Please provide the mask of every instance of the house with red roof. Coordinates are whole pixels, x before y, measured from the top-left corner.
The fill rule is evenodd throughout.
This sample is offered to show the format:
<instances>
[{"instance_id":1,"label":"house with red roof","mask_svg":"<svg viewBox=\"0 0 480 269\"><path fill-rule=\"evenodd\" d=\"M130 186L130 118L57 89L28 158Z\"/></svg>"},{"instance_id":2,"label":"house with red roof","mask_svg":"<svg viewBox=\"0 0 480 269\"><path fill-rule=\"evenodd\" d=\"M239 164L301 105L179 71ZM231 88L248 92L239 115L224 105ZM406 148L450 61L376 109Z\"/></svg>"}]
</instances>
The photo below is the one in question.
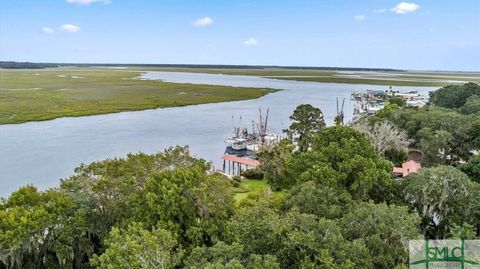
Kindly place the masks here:
<instances>
[{"instance_id":1,"label":"house with red roof","mask_svg":"<svg viewBox=\"0 0 480 269\"><path fill-rule=\"evenodd\" d=\"M403 165L400 167L394 167L393 170L393 175L397 177L405 177L412 173L416 173L417 172L422 168L420 163L416 161L412 160L410 160L401 164Z\"/></svg>"}]
</instances>

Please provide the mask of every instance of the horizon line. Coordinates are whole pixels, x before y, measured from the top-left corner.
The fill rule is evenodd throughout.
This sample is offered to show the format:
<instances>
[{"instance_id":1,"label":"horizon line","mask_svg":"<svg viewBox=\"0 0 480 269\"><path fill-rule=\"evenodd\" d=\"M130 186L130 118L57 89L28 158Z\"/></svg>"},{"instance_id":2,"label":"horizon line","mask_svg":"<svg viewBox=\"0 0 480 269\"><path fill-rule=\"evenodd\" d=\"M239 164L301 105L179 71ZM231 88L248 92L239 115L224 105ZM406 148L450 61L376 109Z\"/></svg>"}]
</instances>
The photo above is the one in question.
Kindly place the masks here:
<instances>
[{"instance_id":1,"label":"horizon line","mask_svg":"<svg viewBox=\"0 0 480 269\"><path fill-rule=\"evenodd\" d=\"M116 63L112 62L108 63L104 62L40 62L22 61L0 60L0 64L7 63L30 64L59 65L56 67L67 66L111 66L119 66L117 67L125 66L140 67L144 66L157 67L179 67L194 68L231 69L235 68L244 69L261 69L270 68L308 70L328 70L351 71L375 71L398 72L446 72L469 73L480 73L480 71L454 70L432 70L392 68L376 67L327 66L299 65L267 65L245 64L203 64L175 63L177 64L169 63ZM0 67L0 69L6 69L1 67Z\"/></svg>"}]
</instances>

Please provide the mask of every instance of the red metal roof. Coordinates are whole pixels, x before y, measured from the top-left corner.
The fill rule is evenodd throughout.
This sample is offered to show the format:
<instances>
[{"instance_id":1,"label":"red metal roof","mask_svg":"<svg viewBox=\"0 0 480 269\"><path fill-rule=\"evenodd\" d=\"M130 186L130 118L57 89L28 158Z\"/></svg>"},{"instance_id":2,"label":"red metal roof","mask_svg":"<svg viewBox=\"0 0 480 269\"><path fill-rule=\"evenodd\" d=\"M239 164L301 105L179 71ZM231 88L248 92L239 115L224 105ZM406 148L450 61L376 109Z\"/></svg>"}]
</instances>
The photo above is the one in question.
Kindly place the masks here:
<instances>
[{"instance_id":1,"label":"red metal roof","mask_svg":"<svg viewBox=\"0 0 480 269\"><path fill-rule=\"evenodd\" d=\"M420 163L419 163L412 160L402 163L402 167L394 167L393 169L393 173L401 175L402 177L406 177L407 176L411 173L416 173L419 169L420 171L421 167Z\"/></svg>"},{"instance_id":2,"label":"red metal roof","mask_svg":"<svg viewBox=\"0 0 480 269\"><path fill-rule=\"evenodd\" d=\"M259 161L246 158L240 157L233 155L226 154L221 157L221 159L228 161L231 161L246 165L254 167L260 165Z\"/></svg>"}]
</instances>

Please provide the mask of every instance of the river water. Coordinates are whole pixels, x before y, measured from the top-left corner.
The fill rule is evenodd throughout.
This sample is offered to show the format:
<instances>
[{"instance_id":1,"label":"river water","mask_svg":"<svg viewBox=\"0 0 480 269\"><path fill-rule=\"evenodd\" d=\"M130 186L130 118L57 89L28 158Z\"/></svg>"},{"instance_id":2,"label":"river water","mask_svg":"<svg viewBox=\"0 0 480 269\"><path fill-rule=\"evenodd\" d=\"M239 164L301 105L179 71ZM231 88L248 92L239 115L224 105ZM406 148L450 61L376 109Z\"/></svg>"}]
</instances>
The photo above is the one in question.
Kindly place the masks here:
<instances>
[{"instance_id":1,"label":"river water","mask_svg":"<svg viewBox=\"0 0 480 269\"><path fill-rule=\"evenodd\" d=\"M235 86L276 88L282 90L257 99L251 100L158 109L73 118L61 118L53 120L12 125L0 125L0 196L6 196L23 185L32 184L41 189L58 186L59 179L72 175L74 168L81 164L114 157L122 157L131 152L153 153L174 145L189 145L193 154L204 159L211 160L216 167L220 168L220 157L225 150L224 139L232 133L233 125L232 116L235 116L235 124L239 124L239 117L242 116L244 125L249 127L252 120L257 120L259 107L265 112L269 108L269 130L279 132L289 125L289 116L297 105L307 103L320 108L324 114L327 124L332 124L336 111L336 98L345 99L345 117L347 122L352 116L352 104L349 97L351 92L365 89L386 90L387 86L336 84L279 80L247 76L240 76L163 72L148 72L143 75L143 79L160 79L171 82ZM435 88L425 88L415 87L414 89L424 93ZM412 87L394 87L399 91L412 90Z\"/></svg>"}]
</instances>

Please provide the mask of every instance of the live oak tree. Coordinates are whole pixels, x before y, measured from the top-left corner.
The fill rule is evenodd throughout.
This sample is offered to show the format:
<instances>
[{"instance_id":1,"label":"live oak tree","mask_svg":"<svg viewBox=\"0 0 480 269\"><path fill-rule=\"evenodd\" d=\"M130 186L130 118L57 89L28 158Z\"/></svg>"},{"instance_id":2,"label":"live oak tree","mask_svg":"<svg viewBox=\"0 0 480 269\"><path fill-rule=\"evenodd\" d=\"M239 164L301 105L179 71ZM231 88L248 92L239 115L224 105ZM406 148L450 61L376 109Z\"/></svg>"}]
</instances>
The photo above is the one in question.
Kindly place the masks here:
<instances>
[{"instance_id":1,"label":"live oak tree","mask_svg":"<svg viewBox=\"0 0 480 269\"><path fill-rule=\"evenodd\" d=\"M472 157L467 163L461 164L458 168L463 172L470 177L471 180L480 183L480 155Z\"/></svg>"},{"instance_id":2,"label":"live oak tree","mask_svg":"<svg viewBox=\"0 0 480 269\"><path fill-rule=\"evenodd\" d=\"M459 109L461 113L466 114L471 114L480 113L480 92L479 95L473 95L468 98L463 106Z\"/></svg>"},{"instance_id":3,"label":"live oak tree","mask_svg":"<svg viewBox=\"0 0 480 269\"><path fill-rule=\"evenodd\" d=\"M52 190L41 192L31 186L21 188L0 204L0 268L2 263L11 268L78 268L83 260L93 256L94 252L94 247L88 236L94 232L89 230L85 212L78 209L73 200L60 191Z\"/></svg>"},{"instance_id":4,"label":"live oak tree","mask_svg":"<svg viewBox=\"0 0 480 269\"><path fill-rule=\"evenodd\" d=\"M237 242L230 244L230 245L220 241L210 247L197 247L192 250L189 256L185 260L185 267L195 269L212 268L230 268L247 269L245 268L254 269L280 269L280 265L276 257L272 255L260 255L254 254L246 255L244 251L244 246Z\"/></svg>"},{"instance_id":5,"label":"live oak tree","mask_svg":"<svg viewBox=\"0 0 480 269\"><path fill-rule=\"evenodd\" d=\"M207 175L208 165L205 161L191 157L187 148L176 147L157 154L131 154L122 159L113 159L82 166L76 169L76 174L61 183L61 188L42 192L30 186L22 188L0 203L0 268L5 265L11 268L89 268L89 260L95 254L102 254L107 247L103 242L114 226L125 228L131 221L141 221L143 228L150 232L155 225L176 221L167 216L179 216L171 212L178 210L180 205L169 207L167 202L150 208L146 206L149 199L156 199L154 195L148 193L153 190L156 196L167 194L155 190L155 177L165 171L190 170L184 173L196 177L170 182L166 201L181 201L182 197L187 197L193 210L184 213L193 212L193 216L202 220L189 227L187 219L183 224L187 234L174 229L169 231L176 240L186 239L207 244L221 236L224 224L233 211L233 199L228 181L217 174ZM150 219L151 213L163 206L171 211L164 211L167 215L162 218ZM172 172L174 178L182 178L179 172ZM184 188L188 184L193 188ZM184 190L177 192L172 190Z\"/></svg>"},{"instance_id":6,"label":"live oak tree","mask_svg":"<svg viewBox=\"0 0 480 269\"><path fill-rule=\"evenodd\" d=\"M291 209L296 208L302 213L310 214L329 219L335 219L340 217L352 207L353 203L351 196L346 189L339 186L335 186L334 184L320 184L313 181L308 181L295 186L289 190L286 196L284 204L285 207Z\"/></svg>"},{"instance_id":7,"label":"live oak tree","mask_svg":"<svg viewBox=\"0 0 480 269\"><path fill-rule=\"evenodd\" d=\"M350 127L344 126L333 126L325 129L321 134L316 136L311 150L304 153L297 153L287 160L287 173L290 178L295 178L297 182L316 181L321 183L327 180L333 180L338 187L343 187L351 194L354 199L363 200L373 199L381 201L386 199L386 193L389 187L393 182L390 175L392 167L391 163L382 158L379 153L375 150L370 141L364 134Z\"/></svg>"},{"instance_id":8,"label":"live oak tree","mask_svg":"<svg viewBox=\"0 0 480 269\"><path fill-rule=\"evenodd\" d=\"M448 108L459 108L463 106L467 101L468 97L475 95L480 96L480 87L478 84L469 82L463 85L451 85L447 86L435 91L430 92L430 102L437 106Z\"/></svg>"},{"instance_id":9,"label":"live oak tree","mask_svg":"<svg viewBox=\"0 0 480 269\"><path fill-rule=\"evenodd\" d=\"M165 269L176 268L180 263L183 252L179 246L174 236L166 230L160 229L154 229L151 232L143 228L141 223L132 223L125 229L121 229L114 227L106 239L106 243L107 249L102 255L93 259L91 264L103 269L127 268L146 269L154 268Z\"/></svg>"},{"instance_id":10,"label":"live oak tree","mask_svg":"<svg viewBox=\"0 0 480 269\"><path fill-rule=\"evenodd\" d=\"M326 127L323 114L319 108L316 108L308 104L303 104L298 106L290 117L290 119L292 122L289 128L283 131L288 135L290 139L296 143L298 150L303 152L308 150L310 146L313 141L313 137L323 129Z\"/></svg>"},{"instance_id":11,"label":"live oak tree","mask_svg":"<svg viewBox=\"0 0 480 269\"><path fill-rule=\"evenodd\" d=\"M133 208L135 221L139 221L148 226L153 226L172 231L181 245L210 245L217 240L221 239L225 222L233 214L233 197L230 184L221 176L217 174L208 175L201 169L197 167L181 167L173 169L165 170L153 175L146 181L145 188L135 196L130 204Z\"/></svg>"},{"instance_id":12,"label":"live oak tree","mask_svg":"<svg viewBox=\"0 0 480 269\"><path fill-rule=\"evenodd\" d=\"M411 174L403 183L403 193L405 201L422 217L421 232L428 238L441 239L447 236L453 225L460 225L467 223L478 227L480 204L480 188L478 184L470 180L467 175L455 168L450 166L438 166L436 167L422 169L419 173Z\"/></svg>"},{"instance_id":13,"label":"live oak tree","mask_svg":"<svg viewBox=\"0 0 480 269\"><path fill-rule=\"evenodd\" d=\"M248 254L255 253L259 255L275 255L283 268L372 268L371 258L362 240L347 241L343 236L341 229L336 221L319 218L313 215L301 213L295 210L290 210L286 212L282 212L261 202L254 206L242 209L228 222L228 240L239 242L244 246L244 252Z\"/></svg>"},{"instance_id":14,"label":"live oak tree","mask_svg":"<svg viewBox=\"0 0 480 269\"><path fill-rule=\"evenodd\" d=\"M350 240L361 239L363 240L372 258L373 268L394 268L399 265L407 263L408 259L408 240L418 238L417 228L420 222L420 216L410 213L407 207L391 206L384 204L363 203L358 205L356 209L348 213L340 220L340 224L343 229L345 237Z\"/></svg>"}]
</instances>

